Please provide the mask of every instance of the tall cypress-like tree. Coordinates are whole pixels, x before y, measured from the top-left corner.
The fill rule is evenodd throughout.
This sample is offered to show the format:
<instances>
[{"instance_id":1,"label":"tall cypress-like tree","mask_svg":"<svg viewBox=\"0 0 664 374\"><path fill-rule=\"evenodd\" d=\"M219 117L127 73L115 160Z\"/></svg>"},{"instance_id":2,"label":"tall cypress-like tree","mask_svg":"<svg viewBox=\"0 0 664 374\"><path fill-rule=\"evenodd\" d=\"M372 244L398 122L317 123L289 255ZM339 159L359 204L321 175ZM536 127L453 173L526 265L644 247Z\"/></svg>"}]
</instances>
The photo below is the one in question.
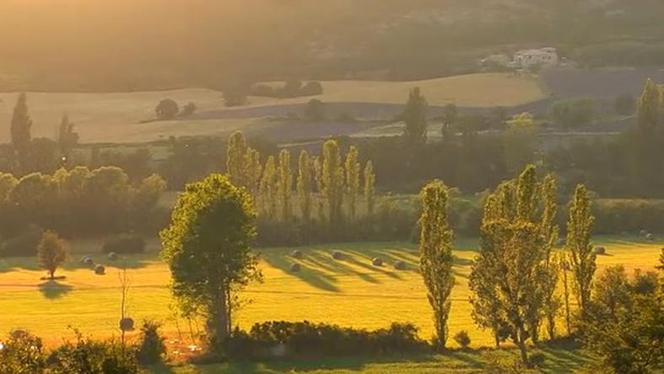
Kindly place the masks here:
<instances>
[{"instance_id":1,"label":"tall cypress-like tree","mask_svg":"<svg viewBox=\"0 0 664 374\"><path fill-rule=\"evenodd\" d=\"M420 269L428 294L428 300L434 312L434 322L438 347L444 349L448 336L447 322L451 305L451 292L455 282L452 270L453 263L452 244L453 234L448 223L447 211L448 199L447 189L441 181L434 181L425 186L420 194L422 209L422 213L419 221L420 227Z\"/></svg>"},{"instance_id":2,"label":"tall cypress-like tree","mask_svg":"<svg viewBox=\"0 0 664 374\"><path fill-rule=\"evenodd\" d=\"M240 187L246 187L247 183L246 179L247 167L246 163L248 147L244 136L242 132L236 131L228 138L227 149L226 170L231 182L234 185Z\"/></svg>"},{"instance_id":3,"label":"tall cypress-like tree","mask_svg":"<svg viewBox=\"0 0 664 374\"><path fill-rule=\"evenodd\" d=\"M639 128L643 135L650 136L654 133L655 129L664 115L662 104L662 93L660 87L650 79L648 78L641 96L638 101L637 112L638 122Z\"/></svg>"},{"instance_id":4,"label":"tall cypress-like tree","mask_svg":"<svg viewBox=\"0 0 664 374\"><path fill-rule=\"evenodd\" d=\"M376 177L373 170L373 163L369 160L366 164L364 171L364 197L366 206L366 210L367 216L372 216L374 212L375 206L375 181Z\"/></svg>"},{"instance_id":5,"label":"tall cypress-like tree","mask_svg":"<svg viewBox=\"0 0 664 374\"><path fill-rule=\"evenodd\" d=\"M300 205L300 209L302 216L302 220L306 223L310 223L311 219L312 201L312 185L313 181L312 162L307 150L302 150L300 153L298 163L298 169L297 188Z\"/></svg>"},{"instance_id":6,"label":"tall cypress-like tree","mask_svg":"<svg viewBox=\"0 0 664 374\"><path fill-rule=\"evenodd\" d=\"M245 159L245 165L246 169L245 173L246 177L247 187L250 193L251 193L255 200L257 199L260 187L260 183L262 174L262 167L260 159L260 153L256 150L248 147Z\"/></svg>"},{"instance_id":7,"label":"tall cypress-like tree","mask_svg":"<svg viewBox=\"0 0 664 374\"><path fill-rule=\"evenodd\" d=\"M427 111L428 105L426 99L422 95L419 87L415 87L410 92L408 101L404 110L400 117L405 123L404 137L410 145L420 145L426 143L427 137Z\"/></svg>"},{"instance_id":8,"label":"tall cypress-like tree","mask_svg":"<svg viewBox=\"0 0 664 374\"><path fill-rule=\"evenodd\" d=\"M27 97L25 93L21 93L14 108L12 117L10 130L11 134L11 141L15 151L21 170L26 170L28 162L31 140L31 133L32 121L30 117L27 102Z\"/></svg>"},{"instance_id":9,"label":"tall cypress-like tree","mask_svg":"<svg viewBox=\"0 0 664 374\"><path fill-rule=\"evenodd\" d=\"M351 146L347 155L345 163L346 181L346 185L348 200L347 198L348 203L349 219L352 223L356 218L357 212L357 202L360 191L360 167L358 150L355 146Z\"/></svg>"},{"instance_id":10,"label":"tall cypress-like tree","mask_svg":"<svg viewBox=\"0 0 664 374\"><path fill-rule=\"evenodd\" d=\"M322 191L327 207L327 217L330 227L339 227L343 217L342 212L344 181L344 173L342 163L342 159L338 145L335 140L329 140L324 143L323 148L322 177L321 176L322 186Z\"/></svg>"},{"instance_id":11,"label":"tall cypress-like tree","mask_svg":"<svg viewBox=\"0 0 664 374\"><path fill-rule=\"evenodd\" d=\"M519 349L522 361L528 365L527 340L535 338L540 318L545 314L546 300L545 284L549 281L548 265L552 236L548 234L556 231L552 220L553 212L547 212L546 206L554 204L551 200L553 194L546 192L546 183L538 183L534 166L528 166L522 173L517 180L504 183L489 197L486 204L481 229L481 240L480 251L472 266L469 284L473 293L471 299L474 315L480 326L486 325L495 320L505 324L514 343Z\"/></svg>"},{"instance_id":12,"label":"tall cypress-like tree","mask_svg":"<svg viewBox=\"0 0 664 374\"><path fill-rule=\"evenodd\" d=\"M292 190L292 183L293 177L290 164L290 151L283 149L279 155L279 177L278 190L280 206L280 219L284 222L289 222L292 217L292 204L291 200Z\"/></svg>"},{"instance_id":13,"label":"tall cypress-like tree","mask_svg":"<svg viewBox=\"0 0 664 374\"><path fill-rule=\"evenodd\" d=\"M591 211L591 204L587 189L584 185L578 185L576 189L569 208L569 216L567 224L567 240L566 247L570 254L569 256L571 269L573 275L575 295L582 317L586 315L591 299L592 282L596 268L596 257L591 242L592 230L594 223L594 218Z\"/></svg>"},{"instance_id":14,"label":"tall cypress-like tree","mask_svg":"<svg viewBox=\"0 0 664 374\"><path fill-rule=\"evenodd\" d=\"M260 191L259 196L260 194L264 214L266 218L271 220L276 218L277 204L277 193L278 177L276 168L276 164L274 156L269 156L265 164L263 175L261 180Z\"/></svg>"}]
</instances>

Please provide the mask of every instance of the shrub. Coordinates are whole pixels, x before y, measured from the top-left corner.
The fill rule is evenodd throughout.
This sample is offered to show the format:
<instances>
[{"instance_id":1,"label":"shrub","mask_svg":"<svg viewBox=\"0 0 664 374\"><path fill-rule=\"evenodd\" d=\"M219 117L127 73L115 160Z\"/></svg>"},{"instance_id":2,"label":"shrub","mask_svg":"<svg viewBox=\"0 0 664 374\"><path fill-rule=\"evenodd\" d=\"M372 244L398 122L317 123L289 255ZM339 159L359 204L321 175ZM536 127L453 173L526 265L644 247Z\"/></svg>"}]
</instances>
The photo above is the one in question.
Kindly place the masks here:
<instances>
[{"instance_id":1,"label":"shrub","mask_svg":"<svg viewBox=\"0 0 664 374\"><path fill-rule=\"evenodd\" d=\"M321 324L314 324L306 321L298 322L273 321L255 324L247 334L236 329L226 346L226 353L233 358L242 358L263 359L275 356L306 357L403 354L428 351L431 347L417 337L417 330L412 324L401 324L395 323L388 329L382 329L371 331L340 327L335 325Z\"/></svg>"},{"instance_id":2,"label":"shrub","mask_svg":"<svg viewBox=\"0 0 664 374\"><path fill-rule=\"evenodd\" d=\"M163 356L166 352L166 348L164 342L165 338L159 334L160 323L153 321L144 321L141 330L141 338L138 349L138 359L141 364L146 365L152 365L161 362Z\"/></svg>"},{"instance_id":3,"label":"shrub","mask_svg":"<svg viewBox=\"0 0 664 374\"><path fill-rule=\"evenodd\" d=\"M96 341L85 339L77 332L77 339L76 343L68 342L52 352L48 359L49 365L49 373L58 374L83 373L90 374L133 374L138 373L140 369L138 363L135 349L131 347L124 347L120 344L114 341Z\"/></svg>"},{"instance_id":4,"label":"shrub","mask_svg":"<svg viewBox=\"0 0 664 374\"><path fill-rule=\"evenodd\" d=\"M102 248L102 252L108 254L112 253L119 254L124 254L141 253L145 251L146 243L142 237L132 234L120 234L107 238L105 241Z\"/></svg>"},{"instance_id":5,"label":"shrub","mask_svg":"<svg viewBox=\"0 0 664 374\"><path fill-rule=\"evenodd\" d=\"M471 343L471 340L467 331L463 330L454 335L454 339L457 344L464 349L467 349Z\"/></svg>"},{"instance_id":6,"label":"shrub","mask_svg":"<svg viewBox=\"0 0 664 374\"><path fill-rule=\"evenodd\" d=\"M24 331L17 330L10 333L9 339L4 343L4 347L0 351L0 373L39 373L44 370L46 362L41 339L31 335Z\"/></svg>"}]
</instances>

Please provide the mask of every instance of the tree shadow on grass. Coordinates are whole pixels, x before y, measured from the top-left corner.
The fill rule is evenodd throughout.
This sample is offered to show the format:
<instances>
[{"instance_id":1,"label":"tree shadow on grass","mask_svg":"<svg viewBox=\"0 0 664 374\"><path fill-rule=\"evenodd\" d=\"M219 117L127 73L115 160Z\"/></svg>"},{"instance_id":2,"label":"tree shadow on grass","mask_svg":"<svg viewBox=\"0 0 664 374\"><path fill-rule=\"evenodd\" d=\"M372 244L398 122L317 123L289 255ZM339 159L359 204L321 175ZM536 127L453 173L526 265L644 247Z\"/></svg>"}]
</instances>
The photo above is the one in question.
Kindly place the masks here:
<instances>
[{"instance_id":1,"label":"tree shadow on grass","mask_svg":"<svg viewBox=\"0 0 664 374\"><path fill-rule=\"evenodd\" d=\"M45 298L50 299L57 299L62 297L71 291L72 291L73 287L72 286L60 283L56 280L49 280L38 285L39 290Z\"/></svg>"},{"instance_id":2,"label":"tree shadow on grass","mask_svg":"<svg viewBox=\"0 0 664 374\"><path fill-rule=\"evenodd\" d=\"M101 264L107 268L117 268L138 269L143 268L160 259L154 254L144 254L122 255L117 259L113 261L109 260L107 255L97 253L85 256L83 255L72 255L63 266L63 269L70 271L82 269L93 269L95 265L87 265L81 260L85 257L89 257L93 260L94 264ZM37 263L36 257L8 257L6 258L0 258L0 273L5 273L20 270L36 271L41 270Z\"/></svg>"},{"instance_id":3,"label":"tree shadow on grass","mask_svg":"<svg viewBox=\"0 0 664 374\"><path fill-rule=\"evenodd\" d=\"M326 291L335 292L340 292L339 288L335 284L337 281L335 277L317 269L305 266L302 266L301 270L297 272L291 271L291 265L295 263L299 263L302 265L304 261L295 259L281 252L276 252L278 253L264 254L261 256L269 265L279 269L288 274L294 277L296 277L312 286Z\"/></svg>"}]
</instances>

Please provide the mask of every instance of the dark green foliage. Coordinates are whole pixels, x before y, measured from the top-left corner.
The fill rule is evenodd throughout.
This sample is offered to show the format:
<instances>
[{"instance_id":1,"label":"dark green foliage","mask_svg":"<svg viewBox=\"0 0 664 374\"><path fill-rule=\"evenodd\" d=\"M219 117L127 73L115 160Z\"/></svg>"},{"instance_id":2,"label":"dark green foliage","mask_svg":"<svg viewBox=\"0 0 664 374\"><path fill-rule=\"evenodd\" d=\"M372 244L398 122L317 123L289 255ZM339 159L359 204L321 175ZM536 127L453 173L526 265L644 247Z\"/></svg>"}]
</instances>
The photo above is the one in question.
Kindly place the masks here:
<instances>
[{"instance_id":1,"label":"dark green foliage","mask_svg":"<svg viewBox=\"0 0 664 374\"><path fill-rule=\"evenodd\" d=\"M10 333L8 340L2 342L3 346L0 350L0 373L7 374L36 374L43 373L46 366L46 358L41 339L21 330L17 330Z\"/></svg>"},{"instance_id":2,"label":"dark green foliage","mask_svg":"<svg viewBox=\"0 0 664 374\"><path fill-rule=\"evenodd\" d=\"M11 141L13 148L16 153L16 157L19 164L19 170L25 170L29 162L29 158L31 139L31 132L32 122L28 110L26 93L19 94L19 96L16 104L14 108L10 127Z\"/></svg>"},{"instance_id":3,"label":"dark green foliage","mask_svg":"<svg viewBox=\"0 0 664 374\"><path fill-rule=\"evenodd\" d=\"M594 103L593 99L585 98L577 99L559 101L553 104L550 110L550 115L557 125L566 128L578 128L589 124L593 121L595 114Z\"/></svg>"},{"instance_id":4,"label":"dark green foliage","mask_svg":"<svg viewBox=\"0 0 664 374\"><path fill-rule=\"evenodd\" d=\"M128 233L120 234L109 237L104 241L102 248L102 253L108 254L112 253L119 254L128 254L141 253L145 251L146 245L145 239L139 235Z\"/></svg>"},{"instance_id":5,"label":"dark green foliage","mask_svg":"<svg viewBox=\"0 0 664 374\"><path fill-rule=\"evenodd\" d=\"M76 343L67 342L52 352L48 359L48 363L49 373L58 374L84 373L89 374L137 374L140 370L136 356L135 348L123 346L115 341L96 341L85 338L78 333Z\"/></svg>"},{"instance_id":6,"label":"dark green foliage","mask_svg":"<svg viewBox=\"0 0 664 374\"><path fill-rule=\"evenodd\" d=\"M248 333L236 329L226 345L227 353L230 357L248 359L263 359L275 357L273 351L280 345L283 350L283 354L276 357L304 357L309 358L339 356L372 355L398 355L410 353L420 353L429 351L430 347L417 336L417 330L412 324L405 324L393 323L389 329L382 329L371 331L340 327L335 325L321 324L316 324L305 321L298 322L273 321L255 324Z\"/></svg>"},{"instance_id":7,"label":"dark green foliage","mask_svg":"<svg viewBox=\"0 0 664 374\"><path fill-rule=\"evenodd\" d=\"M166 352L166 348L164 343L165 338L159 334L160 323L153 321L144 321L141 330L141 338L137 351L137 355L139 362L143 365L153 365L162 361L163 356Z\"/></svg>"},{"instance_id":8,"label":"dark green foliage","mask_svg":"<svg viewBox=\"0 0 664 374\"><path fill-rule=\"evenodd\" d=\"M426 143L427 137L427 109L428 105L426 99L422 95L419 86L411 90L404 110L399 119L405 123L405 127L403 135L407 143L412 146Z\"/></svg>"},{"instance_id":9,"label":"dark green foliage","mask_svg":"<svg viewBox=\"0 0 664 374\"><path fill-rule=\"evenodd\" d=\"M164 99L155 107L155 111L156 115L159 120L169 120L174 119L178 115L179 109L178 105L174 100L170 99Z\"/></svg>"}]
</instances>

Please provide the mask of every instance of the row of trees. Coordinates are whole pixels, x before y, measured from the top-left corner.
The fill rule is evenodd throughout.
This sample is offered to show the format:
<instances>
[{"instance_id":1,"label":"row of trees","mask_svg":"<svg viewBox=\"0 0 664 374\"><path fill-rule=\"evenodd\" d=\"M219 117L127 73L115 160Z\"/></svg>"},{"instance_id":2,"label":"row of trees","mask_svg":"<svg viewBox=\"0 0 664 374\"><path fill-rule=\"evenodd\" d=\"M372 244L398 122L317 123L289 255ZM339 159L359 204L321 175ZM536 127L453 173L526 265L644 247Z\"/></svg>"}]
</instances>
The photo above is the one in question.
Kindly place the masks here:
<instances>
[{"instance_id":1,"label":"row of trees","mask_svg":"<svg viewBox=\"0 0 664 374\"><path fill-rule=\"evenodd\" d=\"M480 232L481 238L479 255L474 260L469 280L473 318L479 327L493 331L497 346L508 338L518 347L524 364L529 365L528 342L539 343L542 329L547 332L549 340L557 338L556 323L564 304L566 308L568 334L571 332L567 272L571 273L572 287L578 308L576 315L578 329L581 334L604 322L593 311L597 309L591 294L596 266L596 255L590 239L594 222L588 191L582 184L578 186L570 203L566 243L563 251L554 251L559 230L555 222L557 185L555 178L550 175L538 180L534 166L528 166L517 179L503 183L489 196L485 204ZM454 284L452 246L453 235L447 220L448 199L447 188L440 181L434 181L421 190L422 212L420 220L420 238L421 272L428 291L428 298L434 312L434 322L438 346L444 349L447 338L447 323L451 302L450 295ZM564 295L559 295L561 289L565 290Z\"/></svg>"},{"instance_id":2,"label":"row of trees","mask_svg":"<svg viewBox=\"0 0 664 374\"><path fill-rule=\"evenodd\" d=\"M368 218L374 214L375 204L375 184L376 178L371 161L367 161L362 168L357 147L351 146L346 154L343 154L337 141L329 140L323 144L320 156L312 156L307 150L302 150L296 162L292 160L290 150L282 149L277 157L270 155L263 163L259 151L249 147L242 133L236 132L229 139L227 150L227 174L234 185L247 188L255 200L261 219L285 223L300 223L307 227L314 223L327 226L330 230L341 229L347 224L354 223L363 216Z\"/></svg>"},{"instance_id":3,"label":"row of trees","mask_svg":"<svg viewBox=\"0 0 664 374\"><path fill-rule=\"evenodd\" d=\"M85 167L77 167L70 170L61 169L50 175L37 173L29 174L19 179L10 174L0 174L0 236L9 237L21 234L30 223L46 229L51 229L66 235L81 235L104 234L131 230L156 229L162 223L157 221L155 212L158 201L165 189L165 183L161 177L153 175L144 179L137 184L132 184L124 171L116 167L104 167L92 170Z\"/></svg>"}]
</instances>

